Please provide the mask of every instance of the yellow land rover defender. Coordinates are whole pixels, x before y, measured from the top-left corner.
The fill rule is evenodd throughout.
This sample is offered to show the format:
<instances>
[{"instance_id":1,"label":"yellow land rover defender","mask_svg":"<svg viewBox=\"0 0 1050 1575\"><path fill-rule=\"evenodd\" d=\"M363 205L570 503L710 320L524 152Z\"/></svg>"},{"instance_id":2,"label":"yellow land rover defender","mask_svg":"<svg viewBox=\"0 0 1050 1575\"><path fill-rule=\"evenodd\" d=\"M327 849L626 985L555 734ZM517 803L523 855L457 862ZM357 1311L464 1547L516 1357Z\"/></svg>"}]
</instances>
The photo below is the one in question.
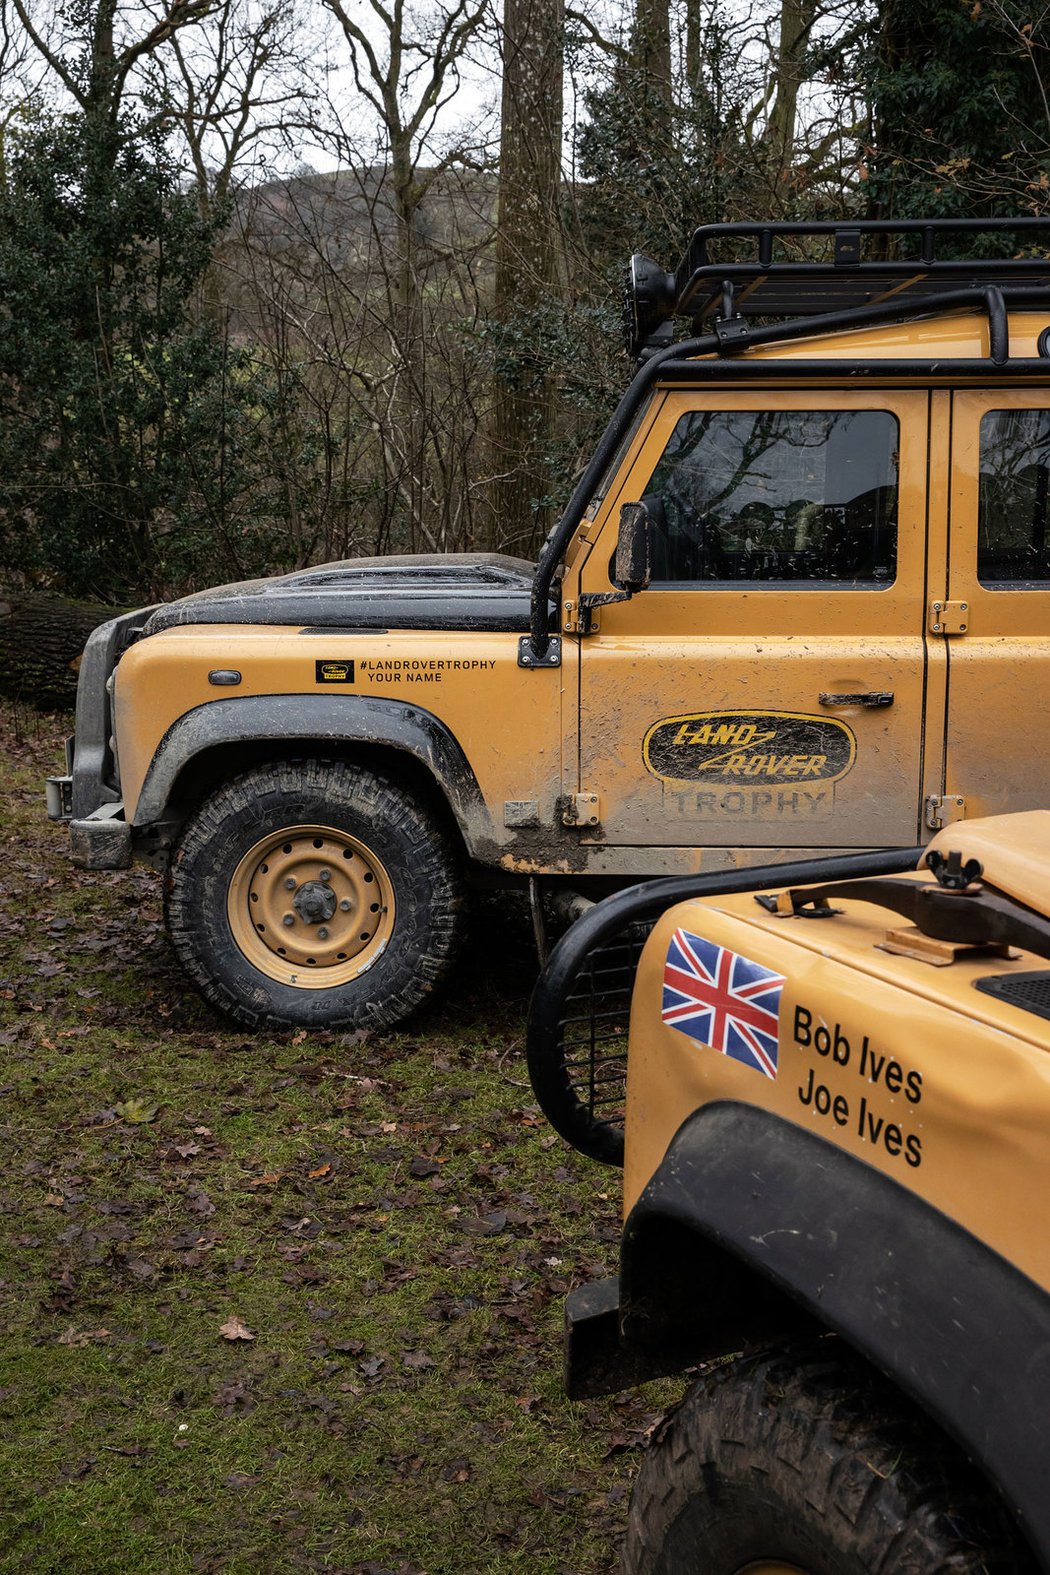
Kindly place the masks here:
<instances>
[{"instance_id":1,"label":"yellow land rover defender","mask_svg":"<svg viewBox=\"0 0 1050 1575\"><path fill-rule=\"evenodd\" d=\"M699 230L677 275L636 256L626 303L637 372L536 566L501 556L357 560L205 592L117 619L94 633L84 655L68 774L49 783L50 814L70 821L74 862L111 869L144 855L164 867L171 938L190 975L211 1000L246 1023L387 1024L403 1016L442 978L456 950L465 888L481 877L590 892L642 876L737 868L759 861L918 842L951 820L1039 805L1050 744L1050 351L1050 221L716 225Z\"/></svg>"},{"instance_id":2,"label":"yellow land rover defender","mask_svg":"<svg viewBox=\"0 0 1050 1575\"><path fill-rule=\"evenodd\" d=\"M920 848L652 882L597 904L561 939L536 987L529 1029L529 1063L538 1099L555 1126L588 1155L625 1166L619 1278L580 1287L567 1302L568 1392L584 1398L699 1365L702 1375L652 1438L632 1497L623 1566L626 1575L1017 1575L1050 1567L1050 810L957 823Z\"/></svg>"}]
</instances>

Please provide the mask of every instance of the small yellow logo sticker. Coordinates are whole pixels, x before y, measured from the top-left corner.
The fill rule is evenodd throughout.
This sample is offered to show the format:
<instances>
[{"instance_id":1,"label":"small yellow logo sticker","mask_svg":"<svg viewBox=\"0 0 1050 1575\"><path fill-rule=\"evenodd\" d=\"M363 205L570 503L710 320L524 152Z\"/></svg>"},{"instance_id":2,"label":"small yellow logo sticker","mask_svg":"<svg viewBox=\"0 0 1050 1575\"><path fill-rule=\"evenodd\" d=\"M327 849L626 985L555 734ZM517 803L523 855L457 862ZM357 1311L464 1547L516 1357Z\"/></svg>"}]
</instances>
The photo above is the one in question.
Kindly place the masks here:
<instances>
[{"instance_id":1,"label":"small yellow logo sticker","mask_svg":"<svg viewBox=\"0 0 1050 1575\"><path fill-rule=\"evenodd\" d=\"M353 683L355 678L355 665L353 660L346 661L334 660L316 660L315 665L315 682L320 683L329 683L346 684Z\"/></svg>"}]
</instances>

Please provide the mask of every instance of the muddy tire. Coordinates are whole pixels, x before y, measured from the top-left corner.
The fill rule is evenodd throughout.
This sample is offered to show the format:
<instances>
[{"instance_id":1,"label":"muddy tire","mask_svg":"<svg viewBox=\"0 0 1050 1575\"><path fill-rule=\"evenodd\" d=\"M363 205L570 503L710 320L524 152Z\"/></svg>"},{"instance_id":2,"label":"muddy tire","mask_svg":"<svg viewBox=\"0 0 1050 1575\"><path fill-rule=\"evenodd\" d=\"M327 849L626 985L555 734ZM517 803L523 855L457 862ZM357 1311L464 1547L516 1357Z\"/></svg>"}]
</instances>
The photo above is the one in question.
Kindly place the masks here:
<instances>
[{"instance_id":1,"label":"muddy tire","mask_svg":"<svg viewBox=\"0 0 1050 1575\"><path fill-rule=\"evenodd\" d=\"M1016 1575L1035 1569L996 1501L948 1442L866 1366L826 1340L793 1352L734 1362L697 1382L655 1436L633 1493L622 1569L625 1575L894 1575Z\"/></svg>"},{"instance_id":2,"label":"muddy tire","mask_svg":"<svg viewBox=\"0 0 1050 1575\"><path fill-rule=\"evenodd\" d=\"M248 1026L387 1027L399 1022L437 988L453 962L459 944L463 901L461 876L450 838L412 794L379 772L340 762L303 760L256 768L224 784L185 824L174 852L166 890L166 921L177 956L203 995L220 1010Z\"/></svg>"}]
</instances>

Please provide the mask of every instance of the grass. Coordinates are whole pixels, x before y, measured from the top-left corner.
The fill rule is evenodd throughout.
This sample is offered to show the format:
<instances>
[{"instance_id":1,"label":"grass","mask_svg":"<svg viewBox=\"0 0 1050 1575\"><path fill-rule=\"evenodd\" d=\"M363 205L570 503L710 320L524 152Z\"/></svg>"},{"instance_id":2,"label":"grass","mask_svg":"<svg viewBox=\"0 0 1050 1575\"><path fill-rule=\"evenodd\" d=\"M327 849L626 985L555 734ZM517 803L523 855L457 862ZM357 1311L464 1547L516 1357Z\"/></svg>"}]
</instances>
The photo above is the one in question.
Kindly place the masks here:
<instances>
[{"instance_id":1,"label":"grass","mask_svg":"<svg viewBox=\"0 0 1050 1575\"><path fill-rule=\"evenodd\" d=\"M7 708L0 710L0 1124L4 1229L0 1238L0 1468L5 1530L0 1569L48 1572L333 1572L402 1575L598 1575L614 1568L638 1448L655 1416L652 1390L574 1406L561 1393L561 1304L570 1286L614 1271L618 1236L618 1174L588 1163L552 1136L534 1107L522 1056L525 1005L534 970L527 925L513 906L484 914L447 998L400 1033L368 1038L308 1033L254 1038L214 1015L187 986L165 941L153 872L83 873L68 866L65 830L45 822L41 778L59 770L65 720ZM254 1338L229 1341L220 1329L238 1318Z\"/></svg>"}]
</instances>

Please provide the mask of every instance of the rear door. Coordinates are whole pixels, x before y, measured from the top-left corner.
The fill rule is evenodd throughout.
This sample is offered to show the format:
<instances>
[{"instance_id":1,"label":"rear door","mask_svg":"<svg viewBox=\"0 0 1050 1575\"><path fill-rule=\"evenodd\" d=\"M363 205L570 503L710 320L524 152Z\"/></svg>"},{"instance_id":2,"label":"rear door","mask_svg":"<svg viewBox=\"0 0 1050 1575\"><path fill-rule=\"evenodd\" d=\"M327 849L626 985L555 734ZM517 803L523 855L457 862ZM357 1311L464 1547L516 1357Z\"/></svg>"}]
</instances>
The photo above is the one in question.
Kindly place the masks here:
<instances>
[{"instance_id":1,"label":"rear door","mask_svg":"<svg viewBox=\"0 0 1050 1575\"><path fill-rule=\"evenodd\" d=\"M947 604L948 715L945 786L947 798L963 797L967 818L1012 810L1050 807L1047 770L1050 753L1050 392L1035 389L957 393L953 402L951 511L945 600Z\"/></svg>"},{"instance_id":2,"label":"rear door","mask_svg":"<svg viewBox=\"0 0 1050 1575\"><path fill-rule=\"evenodd\" d=\"M653 584L628 602L599 607L600 631L581 640L579 661L579 791L598 792L601 822L594 839L611 844L783 848L862 847L915 841L919 829L924 707L928 397L909 391L721 392L669 391L638 455L613 486L594 546L583 566L576 595L609 593L619 504L645 498L655 523Z\"/></svg>"}]
</instances>

